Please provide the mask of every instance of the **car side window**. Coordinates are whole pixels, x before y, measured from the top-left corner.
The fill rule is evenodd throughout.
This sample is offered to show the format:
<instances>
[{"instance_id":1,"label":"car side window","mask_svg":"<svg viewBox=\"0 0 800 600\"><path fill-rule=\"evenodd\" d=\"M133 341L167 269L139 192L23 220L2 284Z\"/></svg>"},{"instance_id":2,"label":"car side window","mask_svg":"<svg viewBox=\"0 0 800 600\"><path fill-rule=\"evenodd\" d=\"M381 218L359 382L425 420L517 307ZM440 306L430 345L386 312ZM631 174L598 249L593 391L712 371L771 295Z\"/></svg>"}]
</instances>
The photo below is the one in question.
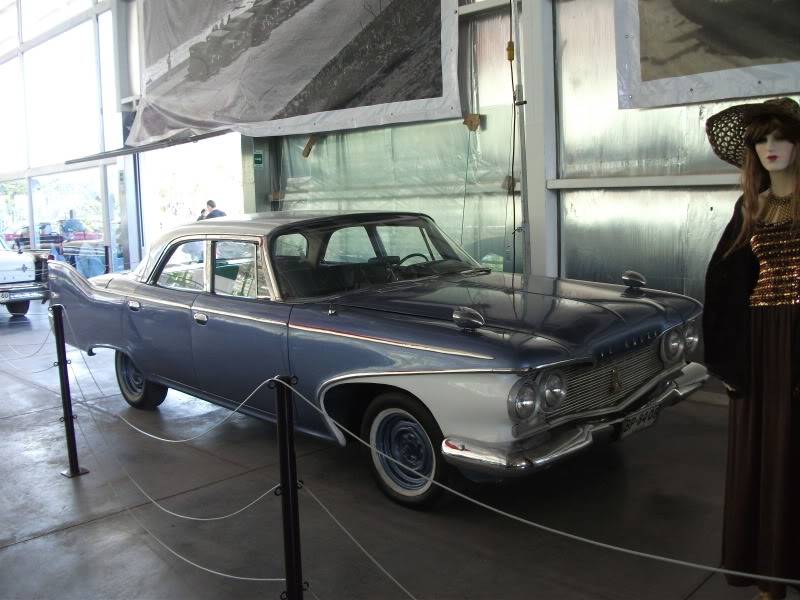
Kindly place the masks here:
<instances>
[{"instance_id":1,"label":"car side window","mask_svg":"<svg viewBox=\"0 0 800 600\"><path fill-rule=\"evenodd\" d=\"M376 257L375 251L366 229L360 226L355 227L347 227L333 232L328 242L323 259L324 262L333 263L366 263L371 259Z\"/></svg>"},{"instance_id":2,"label":"car side window","mask_svg":"<svg viewBox=\"0 0 800 600\"><path fill-rule=\"evenodd\" d=\"M229 241L219 241L214 243L213 292L220 295L248 298L253 298L269 296L269 290L265 270L259 253L257 244L249 242Z\"/></svg>"},{"instance_id":3,"label":"car side window","mask_svg":"<svg viewBox=\"0 0 800 600\"><path fill-rule=\"evenodd\" d=\"M276 239L274 250L275 257L299 257L306 258L308 254L308 240L300 233L282 235Z\"/></svg>"},{"instance_id":4,"label":"car side window","mask_svg":"<svg viewBox=\"0 0 800 600\"><path fill-rule=\"evenodd\" d=\"M156 282L158 286L175 289L194 291L203 291L205 287L205 242L201 240L196 240L182 243L175 247L163 268Z\"/></svg>"}]
</instances>

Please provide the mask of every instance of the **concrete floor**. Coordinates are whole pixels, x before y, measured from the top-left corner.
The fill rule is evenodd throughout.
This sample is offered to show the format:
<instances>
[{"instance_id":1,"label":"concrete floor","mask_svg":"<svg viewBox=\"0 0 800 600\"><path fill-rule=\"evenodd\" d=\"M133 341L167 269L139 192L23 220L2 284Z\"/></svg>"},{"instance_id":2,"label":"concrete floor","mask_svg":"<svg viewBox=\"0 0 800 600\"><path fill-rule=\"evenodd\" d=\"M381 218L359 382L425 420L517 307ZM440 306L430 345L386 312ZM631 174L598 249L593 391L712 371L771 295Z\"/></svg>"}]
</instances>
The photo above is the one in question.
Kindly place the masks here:
<instances>
[{"instance_id":1,"label":"concrete floor","mask_svg":"<svg viewBox=\"0 0 800 600\"><path fill-rule=\"evenodd\" d=\"M72 480L58 474L67 464L56 369L45 370L54 360L52 337L35 357L12 360L37 349L49 331L43 306L25 318L10 318L4 310L0 316L0 565L0 598L279 598L283 583L237 581L204 572L176 558L143 529L143 525L176 552L204 567L242 577L280 578L283 574L280 501L272 494L245 512L226 520L202 522L181 520L159 511L129 482L124 469L169 510L199 517L225 515L245 505L279 481L274 426L238 414L207 435L187 444L165 444L139 435L116 417L121 414L147 431L175 439L194 436L226 416L228 411L174 391L156 413L131 410L117 393L111 352L86 359L97 380L96 386L77 351L69 353L78 380L72 382L74 398L87 397L87 404L77 404L79 460L91 473ZM386 500L373 483L362 453L302 437L296 441L300 477L359 541L416 599L591 599L750 600L753 590L728 588L718 575L610 552L526 527L459 499L436 511L424 513L404 509ZM526 480L497 485L468 485L467 493L492 506L582 536L643 551L711 565L719 562L727 410L716 395L705 393L703 402L686 402L664 413L658 425L616 445L599 448ZM306 493L300 495L304 578L310 583L309 599L389 599L409 597L379 571Z\"/></svg>"}]
</instances>

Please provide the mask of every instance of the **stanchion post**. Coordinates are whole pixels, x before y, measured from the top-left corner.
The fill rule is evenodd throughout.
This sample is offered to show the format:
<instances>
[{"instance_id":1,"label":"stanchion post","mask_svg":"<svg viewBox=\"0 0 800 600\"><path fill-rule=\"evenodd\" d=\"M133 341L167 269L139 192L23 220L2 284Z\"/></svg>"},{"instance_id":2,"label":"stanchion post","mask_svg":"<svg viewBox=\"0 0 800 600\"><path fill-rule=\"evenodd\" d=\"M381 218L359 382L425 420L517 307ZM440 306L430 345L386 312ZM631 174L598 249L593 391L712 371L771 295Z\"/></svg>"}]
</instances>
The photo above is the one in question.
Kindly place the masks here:
<instances>
[{"instance_id":1,"label":"stanchion post","mask_svg":"<svg viewBox=\"0 0 800 600\"><path fill-rule=\"evenodd\" d=\"M285 562L286 586L285 599L290 600L303 600L303 588L299 520L298 487L294 441L294 415L291 389L276 381L276 403L277 431L280 465L280 493L282 501L283 529ZM293 378L280 375L279 380L291 384Z\"/></svg>"},{"instance_id":2,"label":"stanchion post","mask_svg":"<svg viewBox=\"0 0 800 600\"><path fill-rule=\"evenodd\" d=\"M88 470L79 466L75 436L74 422L69 383L65 342L63 314L64 307L58 303L51 306L56 347L63 412L63 419L65 427L69 465L69 469L62 471L61 474L70 478L79 476L88 472Z\"/></svg>"}]
</instances>

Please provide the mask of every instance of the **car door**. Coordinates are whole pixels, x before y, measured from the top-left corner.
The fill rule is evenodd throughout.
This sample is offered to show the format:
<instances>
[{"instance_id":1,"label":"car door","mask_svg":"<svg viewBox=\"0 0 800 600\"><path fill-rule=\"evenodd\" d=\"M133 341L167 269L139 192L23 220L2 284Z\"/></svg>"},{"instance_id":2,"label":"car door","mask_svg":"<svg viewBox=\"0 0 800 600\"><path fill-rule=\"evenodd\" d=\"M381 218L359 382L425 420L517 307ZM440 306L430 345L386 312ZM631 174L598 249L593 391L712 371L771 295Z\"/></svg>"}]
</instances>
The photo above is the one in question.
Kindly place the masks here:
<instances>
[{"instance_id":1,"label":"car door","mask_svg":"<svg viewBox=\"0 0 800 600\"><path fill-rule=\"evenodd\" d=\"M199 293L203 292L207 286L206 263L206 240L194 238L177 240L170 245L149 281L137 284L127 298L123 309L125 334L128 341L131 359L146 376L151 375L190 386L195 386L195 372L191 347L191 307Z\"/></svg>"},{"instance_id":2,"label":"car door","mask_svg":"<svg viewBox=\"0 0 800 600\"><path fill-rule=\"evenodd\" d=\"M199 388L231 403L239 404L266 379L278 374L287 374L287 329L291 305L273 302L266 269L263 245L259 237L216 238L209 241L210 273L210 293L197 296L192 307L191 340ZM274 392L265 386L246 406L268 414L274 414Z\"/></svg>"}]
</instances>

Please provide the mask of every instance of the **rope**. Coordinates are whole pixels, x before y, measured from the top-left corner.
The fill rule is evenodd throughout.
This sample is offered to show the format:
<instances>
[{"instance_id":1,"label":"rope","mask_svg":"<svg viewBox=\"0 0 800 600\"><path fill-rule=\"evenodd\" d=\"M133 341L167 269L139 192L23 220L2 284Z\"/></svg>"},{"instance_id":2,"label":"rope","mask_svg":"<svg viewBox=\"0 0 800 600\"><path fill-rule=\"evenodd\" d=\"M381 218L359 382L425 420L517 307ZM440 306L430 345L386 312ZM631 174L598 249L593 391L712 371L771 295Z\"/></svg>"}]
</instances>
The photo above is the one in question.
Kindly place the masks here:
<instances>
[{"instance_id":1,"label":"rope","mask_svg":"<svg viewBox=\"0 0 800 600\"><path fill-rule=\"evenodd\" d=\"M304 487L303 489L322 509L331 519L349 538L369 559L372 563L412 600L417 600L414 596L378 562L379 561L365 549L350 532L333 514L321 500L308 488Z\"/></svg>"},{"instance_id":2,"label":"rope","mask_svg":"<svg viewBox=\"0 0 800 600\"><path fill-rule=\"evenodd\" d=\"M660 555L638 551L598 541L544 525L507 512L482 502L434 480L434 479L409 467L391 456L387 455L363 440L357 435L333 419L291 385L277 378L273 380L291 390L315 410L361 444L375 452L384 458L425 479L435 485L464 500L498 515L530 527L555 535L597 547L637 557L689 568L715 573L797 586L800 585L800 580L775 577L746 572L735 571L677 559Z\"/></svg>"},{"instance_id":3,"label":"rope","mask_svg":"<svg viewBox=\"0 0 800 600\"><path fill-rule=\"evenodd\" d=\"M242 581L261 582L285 582L285 578L261 578L238 576L225 573L203 566L187 558L171 548L157 536L132 512L128 506L125 506L124 510L149 536L167 551L180 560L202 571L225 578ZM78 426L90 452L97 464L102 464L99 460L98 455L85 432L80 421L76 420ZM122 503L122 499L115 487L109 480L107 484L118 501ZM109 445L91 412L89 411L90 416L107 445Z\"/></svg>"}]
</instances>

